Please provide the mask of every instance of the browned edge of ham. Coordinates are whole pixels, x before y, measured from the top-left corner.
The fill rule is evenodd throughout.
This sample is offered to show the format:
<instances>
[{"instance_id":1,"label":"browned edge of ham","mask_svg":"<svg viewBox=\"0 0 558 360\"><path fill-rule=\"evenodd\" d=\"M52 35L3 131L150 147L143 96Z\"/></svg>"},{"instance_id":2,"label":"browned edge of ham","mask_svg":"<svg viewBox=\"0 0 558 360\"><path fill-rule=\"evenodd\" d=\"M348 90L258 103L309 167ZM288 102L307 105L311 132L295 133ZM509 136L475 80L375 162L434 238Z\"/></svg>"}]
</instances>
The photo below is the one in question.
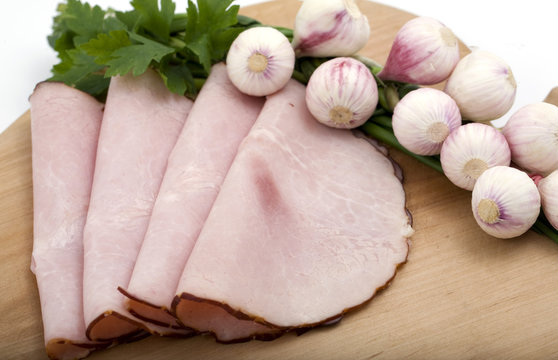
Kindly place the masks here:
<instances>
[{"instance_id":1,"label":"browned edge of ham","mask_svg":"<svg viewBox=\"0 0 558 360\"><path fill-rule=\"evenodd\" d=\"M98 341L109 341L118 343L138 340L149 334L142 323L134 321L129 317L113 311L107 311L96 318L86 327L86 336L90 339L95 339ZM111 329L116 331L119 335L113 336L109 335L106 339L96 334L112 334Z\"/></svg>"},{"instance_id":2,"label":"browned edge of ham","mask_svg":"<svg viewBox=\"0 0 558 360\"><path fill-rule=\"evenodd\" d=\"M78 343L65 339L50 339L46 345L46 352L49 359L81 359L87 357L93 350L101 350L110 347L112 343ZM63 353L62 357L59 356Z\"/></svg>"},{"instance_id":3,"label":"browned edge of ham","mask_svg":"<svg viewBox=\"0 0 558 360\"><path fill-rule=\"evenodd\" d=\"M266 332L252 333L245 337L238 337L233 339L227 340L221 338L213 331L208 331L197 329L193 330L200 334L206 334L212 336L217 343L226 344L233 344L247 342L252 340L265 341L271 341L280 337L285 333L285 329L282 329L275 326L271 327L263 322L259 319L254 319L239 311L234 310L229 305L211 300L199 298L193 295L186 293L182 293L181 296L176 296L172 302L171 313L178 318L177 314L181 311L180 307L185 301L194 304L198 307L199 313L212 313L224 311L233 316L237 319L243 321L253 321L269 328Z\"/></svg>"},{"instance_id":4,"label":"browned edge of ham","mask_svg":"<svg viewBox=\"0 0 558 360\"><path fill-rule=\"evenodd\" d=\"M176 296L172 304L171 312L177 318L180 311L179 307L182 300L204 304L214 307L218 307L222 309L239 320L253 321L269 327L274 332L259 334L254 334L244 338L240 338L229 341L220 340L213 332L198 332L202 333L208 333L213 336L218 343L229 344L247 342L252 340L271 341L276 339L287 333L293 332L300 335L314 328L334 325L338 323L348 314L367 306L378 293L388 288L399 270L407 261L407 257L404 262L398 264L393 275L383 286L376 288L374 295L364 302L356 306L344 309L341 313L332 316L319 322L310 324L304 324L294 327L282 327L268 322L258 317L250 315L235 309L224 303L198 297L188 293L182 293ZM410 219L410 212L407 210Z\"/></svg>"},{"instance_id":5,"label":"browned edge of ham","mask_svg":"<svg viewBox=\"0 0 558 360\"><path fill-rule=\"evenodd\" d=\"M153 305L146 301L137 298L129 293L121 287L117 289L134 304L134 308L142 308L142 314L137 313L134 309L128 306L128 311L134 316L141 320L156 326L151 327L146 327L146 330L155 335L184 338L191 337L197 335L196 331L187 327L180 323L166 307ZM157 319L162 317L162 314L167 314L163 320L167 321L158 321ZM143 314L152 314L152 316L146 317Z\"/></svg>"}]
</instances>

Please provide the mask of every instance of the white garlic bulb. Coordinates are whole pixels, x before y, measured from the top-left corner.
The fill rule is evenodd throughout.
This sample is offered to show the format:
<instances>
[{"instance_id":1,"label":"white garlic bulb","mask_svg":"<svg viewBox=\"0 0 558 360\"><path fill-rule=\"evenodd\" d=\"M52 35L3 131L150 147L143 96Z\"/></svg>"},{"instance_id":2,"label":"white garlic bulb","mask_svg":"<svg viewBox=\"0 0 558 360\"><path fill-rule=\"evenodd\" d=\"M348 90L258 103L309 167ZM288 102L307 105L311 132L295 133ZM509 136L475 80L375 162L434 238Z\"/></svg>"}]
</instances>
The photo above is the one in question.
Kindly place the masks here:
<instances>
[{"instance_id":1,"label":"white garlic bulb","mask_svg":"<svg viewBox=\"0 0 558 360\"><path fill-rule=\"evenodd\" d=\"M526 105L515 112L506 123L503 129L503 133L509 143L514 163L526 170L543 175L548 174L558 168L558 107L552 104L541 102Z\"/></svg>"},{"instance_id":2,"label":"white garlic bulb","mask_svg":"<svg viewBox=\"0 0 558 360\"><path fill-rule=\"evenodd\" d=\"M295 61L294 52L287 37L277 30L271 27L254 27L241 32L231 45L226 59L227 71L231 82L243 93L254 96L264 96L274 93L286 85L293 72Z\"/></svg>"},{"instance_id":3,"label":"white garlic bulb","mask_svg":"<svg viewBox=\"0 0 558 360\"><path fill-rule=\"evenodd\" d=\"M323 63L315 70L308 82L306 92L306 105L311 114L320 122L330 127L351 129L362 125L373 113L378 102L378 91L376 81L368 68L358 60L346 57L338 57Z\"/></svg>"},{"instance_id":4,"label":"white garlic bulb","mask_svg":"<svg viewBox=\"0 0 558 360\"><path fill-rule=\"evenodd\" d=\"M496 166L485 171L478 179L473 190L471 203L474 216L477 223L486 233L499 238L509 238L516 237L526 232L537 220L540 210L541 203L539 193L535 184L527 174L515 168L504 166Z\"/></svg>"},{"instance_id":5,"label":"white garlic bulb","mask_svg":"<svg viewBox=\"0 0 558 360\"><path fill-rule=\"evenodd\" d=\"M461 125L461 117L457 105L453 99L442 91L430 88L421 88L410 92L401 99L394 108L392 119L392 123L394 134L399 142L410 151L419 155L432 155L439 154L444 141L450 133Z\"/></svg>"},{"instance_id":6,"label":"white garlic bulb","mask_svg":"<svg viewBox=\"0 0 558 360\"><path fill-rule=\"evenodd\" d=\"M538 181L538 188L541 198L541 202L544 214L553 227L558 230L558 170L555 170L547 176Z\"/></svg>"},{"instance_id":7,"label":"white garlic bulb","mask_svg":"<svg viewBox=\"0 0 558 360\"><path fill-rule=\"evenodd\" d=\"M397 34L392 45L388 58L384 67L378 75L382 80L389 80L426 85L435 84L447 79L460 59L458 40L451 30L439 21L429 17L417 17L404 24Z\"/></svg>"},{"instance_id":8,"label":"white garlic bulb","mask_svg":"<svg viewBox=\"0 0 558 360\"><path fill-rule=\"evenodd\" d=\"M297 57L307 56L318 57L349 56L354 55L366 45L370 35L370 29L367 17L361 12L353 0L304 0L295 18L294 31L292 45L295 50Z\"/></svg>"},{"instance_id":9,"label":"white garlic bulb","mask_svg":"<svg viewBox=\"0 0 558 360\"><path fill-rule=\"evenodd\" d=\"M517 84L510 68L502 59L487 51L476 49L461 59L448 79L444 91L454 98L459 107L463 119L474 121L487 121L494 120L504 115L511 107L515 100Z\"/></svg>"},{"instance_id":10,"label":"white garlic bulb","mask_svg":"<svg viewBox=\"0 0 558 360\"><path fill-rule=\"evenodd\" d=\"M440 154L440 160L444 173L452 183L461 188L468 190L472 190L476 181L483 172L492 167L497 166L509 166L511 161L511 153L505 137L495 128L489 125L478 123L469 123L459 127L447 137L442 146Z\"/></svg>"}]
</instances>

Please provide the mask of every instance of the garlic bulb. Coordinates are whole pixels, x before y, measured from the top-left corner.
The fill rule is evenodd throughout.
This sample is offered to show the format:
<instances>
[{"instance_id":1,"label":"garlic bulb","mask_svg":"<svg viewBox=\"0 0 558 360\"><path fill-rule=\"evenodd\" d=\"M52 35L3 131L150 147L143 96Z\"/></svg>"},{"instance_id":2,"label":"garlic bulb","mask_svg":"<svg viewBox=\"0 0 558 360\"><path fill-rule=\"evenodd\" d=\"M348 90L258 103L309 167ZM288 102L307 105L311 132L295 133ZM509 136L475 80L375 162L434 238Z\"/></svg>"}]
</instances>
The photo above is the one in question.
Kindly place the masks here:
<instances>
[{"instance_id":1,"label":"garlic bulb","mask_svg":"<svg viewBox=\"0 0 558 360\"><path fill-rule=\"evenodd\" d=\"M461 118L458 107L453 99L442 91L430 88L421 88L410 92L401 99L394 108L392 119L392 123L394 134L400 143L406 148L415 154L424 155L432 155L439 154L444 141L451 132L461 125Z\"/></svg>"},{"instance_id":2,"label":"garlic bulb","mask_svg":"<svg viewBox=\"0 0 558 360\"><path fill-rule=\"evenodd\" d=\"M389 80L426 85L435 84L447 79L460 59L458 40L451 30L440 22L432 18L426 17L417 17L407 22L397 33L384 68L378 75L383 80Z\"/></svg>"},{"instance_id":3,"label":"garlic bulb","mask_svg":"<svg viewBox=\"0 0 558 360\"><path fill-rule=\"evenodd\" d=\"M255 27L244 31L234 40L229 50L226 60L228 74L231 81L240 91L246 94L256 96L263 96L271 94L279 90L286 85L293 72L295 60L294 52L287 37L277 30L270 27Z\"/></svg>"},{"instance_id":4,"label":"garlic bulb","mask_svg":"<svg viewBox=\"0 0 558 360\"><path fill-rule=\"evenodd\" d=\"M510 238L518 236L527 231L536 221L540 211L541 202L539 193L535 184L527 174L515 168L504 166L497 166L485 171L477 180L472 193L472 208L475 219L478 224L486 233L499 238Z\"/></svg>"},{"instance_id":5,"label":"garlic bulb","mask_svg":"<svg viewBox=\"0 0 558 360\"><path fill-rule=\"evenodd\" d=\"M503 132L510 146L512 155L512 160L519 166L529 171L538 173L542 175L548 174L558 168L558 107L552 104L541 102L527 105L522 107L513 114L506 123L503 129Z\"/></svg>"},{"instance_id":6,"label":"garlic bulb","mask_svg":"<svg viewBox=\"0 0 558 360\"><path fill-rule=\"evenodd\" d=\"M478 123L469 123L458 128L447 137L442 146L440 154L440 159L443 171L450 181L457 186L467 190L472 190L476 181L483 172L492 167L497 166L509 166L511 161L511 153L505 137L495 128L489 125Z\"/></svg>"},{"instance_id":7,"label":"garlic bulb","mask_svg":"<svg viewBox=\"0 0 558 360\"><path fill-rule=\"evenodd\" d=\"M558 229L558 170L555 170L549 175L541 179L538 183L538 188L541 198L541 202L544 214L548 220L555 229Z\"/></svg>"},{"instance_id":8,"label":"garlic bulb","mask_svg":"<svg viewBox=\"0 0 558 360\"><path fill-rule=\"evenodd\" d=\"M315 70L309 80L306 91L306 103L309 111L318 121L331 127L340 128L354 128L363 124L373 113L378 102L378 91L376 81L368 68L360 62L352 58L338 57L323 63Z\"/></svg>"},{"instance_id":9,"label":"garlic bulb","mask_svg":"<svg viewBox=\"0 0 558 360\"><path fill-rule=\"evenodd\" d=\"M307 56L318 57L349 56L355 54L365 46L370 36L370 29L367 17L361 13L354 0L304 0L295 18L294 31L292 45L295 50L297 57Z\"/></svg>"},{"instance_id":10,"label":"garlic bulb","mask_svg":"<svg viewBox=\"0 0 558 360\"><path fill-rule=\"evenodd\" d=\"M474 121L488 121L496 119L504 115L511 107L515 99L517 85L511 69L502 59L491 53L477 49L461 59L448 79L445 90L458 104L463 119Z\"/></svg>"}]
</instances>

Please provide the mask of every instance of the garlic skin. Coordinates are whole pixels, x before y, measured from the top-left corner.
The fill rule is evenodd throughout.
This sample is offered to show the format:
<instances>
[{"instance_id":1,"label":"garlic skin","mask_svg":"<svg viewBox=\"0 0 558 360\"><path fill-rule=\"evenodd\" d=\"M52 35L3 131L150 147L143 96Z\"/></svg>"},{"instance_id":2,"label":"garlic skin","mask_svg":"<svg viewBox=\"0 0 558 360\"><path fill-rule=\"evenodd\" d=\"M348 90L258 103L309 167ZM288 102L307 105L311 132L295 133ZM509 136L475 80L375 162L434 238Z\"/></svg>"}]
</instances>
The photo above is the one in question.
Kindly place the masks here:
<instances>
[{"instance_id":1,"label":"garlic skin","mask_svg":"<svg viewBox=\"0 0 558 360\"><path fill-rule=\"evenodd\" d=\"M264 96L272 94L285 86L293 72L295 61L294 52L287 37L277 30L270 27L255 27L244 31L234 40L228 52L226 62L228 75L232 83L243 93L254 96Z\"/></svg>"},{"instance_id":2,"label":"garlic skin","mask_svg":"<svg viewBox=\"0 0 558 360\"><path fill-rule=\"evenodd\" d=\"M304 0L296 15L292 45L297 57L309 56L314 57L334 57L354 55L365 46L370 36L370 29L367 17L361 13L354 0Z\"/></svg>"},{"instance_id":3,"label":"garlic skin","mask_svg":"<svg viewBox=\"0 0 558 360\"><path fill-rule=\"evenodd\" d=\"M480 122L494 120L499 118L509 111L515 100L517 85L510 67L502 59L487 51L476 49L461 59L448 79L444 91L454 99L458 105L463 119Z\"/></svg>"},{"instance_id":4,"label":"garlic skin","mask_svg":"<svg viewBox=\"0 0 558 360\"><path fill-rule=\"evenodd\" d=\"M511 152L508 144L502 133L492 126L480 123L469 123L458 128L447 137L442 146L440 154L440 159L443 171L450 181L459 187L468 190L472 190L478 178L488 169L497 166L509 166L511 161Z\"/></svg>"},{"instance_id":5,"label":"garlic skin","mask_svg":"<svg viewBox=\"0 0 558 360\"><path fill-rule=\"evenodd\" d=\"M367 121L374 111L378 102L378 91L376 81L368 68L360 62L352 58L344 57L338 57L323 63L316 69L310 78L306 90L306 105L311 114L320 122L331 127L349 129L357 127Z\"/></svg>"},{"instance_id":6,"label":"garlic skin","mask_svg":"<svg viewBox=\"0 0 558 360\"><path fill-rule=\"evenodd\" d=\"M461 117L457 105L453 99L442 91L430 88L421 88L410 92L401 99L394 108L392 119L392 123L394 134L399 142L406 148L412 152L419 155L434 155L439 154L443 143L449 134L461 125Z\"/></svg>"},{"instance_id":7,"label":"garlic skin","mask_svg":"<svg viewBox=\"0 0 558 360\"><path fill-rule=\"evenodd\" d=\"M417 17L404 24L398 32L394 40L384 68L378 75L381 79L425 85L437 84L448 78L460 59L458 40L451 30L439 21L429 17Z\"/></svg>"},{"instance_id":8,"label":"garlic skin","mask_svg":"<svg viewBox=\"0 0 558 360\"><path fill-rule=\"evenodd\" d=\"M543 211L546 217L553 227L558 230L558 170L555 170L547 176L543 178L539 181L537 186L541 197L541 202Z\"/></svg>"},{"instance_id":9,"label":"garlic skin","mask_svg":"<svg viewBox=\"0 0 558 360\"><path fill-rule=\"evenodd\" d=\"M540 212L541 200L536 185L526 173L515 168L504 166L496 166L485 171L477 180L472 193L472 208L475 219L479 226L489 235L500 238L511 238L519 236L527 231L536 221Z\"/></svg>"},{"instance_id":10,"label":"garlic skin","mask_svg":"<svg viewBox=\"0 0 558 360\"><path fill-rule=\"evenodd\" d=\"M517 110L508 120L503 128L503 132L510 146L512 154L512 159L517 165L530 172L535 172L544 176L550 173L558 168L558 107L552 104L541 102L526 105Z\"/></svg>"}]
</instances>

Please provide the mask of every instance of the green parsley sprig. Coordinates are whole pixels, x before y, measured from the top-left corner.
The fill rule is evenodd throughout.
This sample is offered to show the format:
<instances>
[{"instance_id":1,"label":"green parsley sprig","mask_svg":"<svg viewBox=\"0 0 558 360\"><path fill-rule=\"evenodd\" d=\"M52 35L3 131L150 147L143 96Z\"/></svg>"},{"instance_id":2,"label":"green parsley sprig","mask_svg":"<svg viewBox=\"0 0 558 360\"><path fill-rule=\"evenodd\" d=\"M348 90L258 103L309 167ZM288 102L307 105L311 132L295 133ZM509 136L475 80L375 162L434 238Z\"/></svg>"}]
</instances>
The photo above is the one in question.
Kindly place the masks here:
<instances>
[{"instance_id":1,"label":"green parsley sprig","mask_svg":"<svg viewBox=\"0 0 558 360\"><path fill-rule=\"evenodd\" d=\"M158 71L168 88L175 93L194 98L214 63L224 60L232 42L240 32L250 27L262 25L255 20L238 15L239 5L231 5L234 0L198 0L196 5L190 0L185 13L175 13L176 6L172 0L131 0L132 10L124 12L92 6L79 0L68 0L59 4L52 28L52 33L48 38L49 44L58 54L60 62L53 66L51 81L60 81L100 98L106 95L110 77L130 73L140 76L149 66Z\"/></svg>"}]
</instances>

